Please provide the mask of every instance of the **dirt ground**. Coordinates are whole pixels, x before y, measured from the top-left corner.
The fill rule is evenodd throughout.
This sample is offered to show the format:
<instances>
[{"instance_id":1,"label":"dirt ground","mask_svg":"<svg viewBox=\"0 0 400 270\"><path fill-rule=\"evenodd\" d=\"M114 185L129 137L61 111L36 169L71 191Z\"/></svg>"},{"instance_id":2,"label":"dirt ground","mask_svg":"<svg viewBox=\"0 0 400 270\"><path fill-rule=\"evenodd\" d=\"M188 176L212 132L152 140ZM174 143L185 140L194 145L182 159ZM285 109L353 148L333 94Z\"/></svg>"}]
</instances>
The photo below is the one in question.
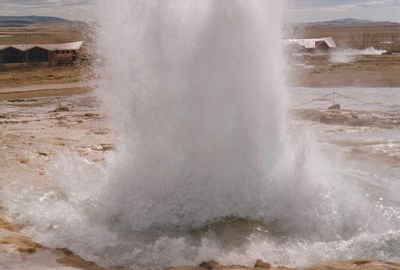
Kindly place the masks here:
<instances>
[{"instance_id":1,"label":"dirt ground","mask_svg":"<svg viewBox=\"0 0 400 270\"><path fill-rule=\"evenodd\" d=\"M400 53L394 53L391 55L360 55L354 56L354 60L349 62L334 62L330 60L332 56L328 54L320 55L317 54L313 55L309 54L290 58L288 65L289 74L288 75L288 83L292 86L319 87L396 87L400 86Z\"/></svg>"},{"instance_id":2,"label":"dirt ground","mask_svg":"<svg viewBox=\"0 0 400 270\"><path fill-rule=\"evenodd\" d=\"M91 78L90 66L83 64L84 65L75 64L77 65L57 66L48 66L47 63L43 63L35 66L24 66L20 64L3 64L3 67L0 66L0 88L7 88L19 86L46 84L62 84L83 81Z\"/></svg>"},{"instance_id":3,"label":"dirt ground","mask_svg":"<svg viewBox=\"0 0 400 270\"><path fill-rule=\"evenodd\" d=\"M44 186L53 186L52 180L46 168L48 163L61 153L74 153L100 165L104 165L104 152L114 150L110 137L111 129L106 125L105 117L99 110L97 99L86 89L63 89L59 90L52 90L21 92L26 96L15 99L17 93L4 93L0 102L0 143L1 147L0 156L0 176L1 188L9 185L14 181L23 184L29 178L27 185ZM74 267L68 269L102 269L95 264L84 261L68 250L52 250L35 243L21 232L19 227L9 222L11 216L0 210L0 268L7 266L7 269L18 269L19 265L25 269L35 269L34 257L46 253L49 261L54 261L53 269L64 269L63 266Z\"/></svg>"}]
</instances>

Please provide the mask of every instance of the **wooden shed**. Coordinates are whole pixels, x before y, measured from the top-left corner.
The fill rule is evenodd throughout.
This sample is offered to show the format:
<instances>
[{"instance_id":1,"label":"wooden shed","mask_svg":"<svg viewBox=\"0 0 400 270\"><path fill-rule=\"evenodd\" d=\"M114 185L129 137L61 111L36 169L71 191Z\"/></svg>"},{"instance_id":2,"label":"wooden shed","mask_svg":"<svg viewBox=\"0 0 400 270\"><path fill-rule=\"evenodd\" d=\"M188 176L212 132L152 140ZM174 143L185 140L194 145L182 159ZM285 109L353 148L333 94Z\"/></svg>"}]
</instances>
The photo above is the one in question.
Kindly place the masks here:
<instances>
[{"instance_id":1,"label":"wooden shed","mask_svg":"<svg viewBox=\"0 0 400 270\"><path fill-rule=\"evenodd\" d=\"M20 44L4 45L0 45L0 63L16 63L31 62L29 63L38 62L47 62L51 65L57 65L68 64L72 63L78 59L80 49L84 41L79 41L77 42L66 43L58 44Z\"/></svg>"}]
</instances>

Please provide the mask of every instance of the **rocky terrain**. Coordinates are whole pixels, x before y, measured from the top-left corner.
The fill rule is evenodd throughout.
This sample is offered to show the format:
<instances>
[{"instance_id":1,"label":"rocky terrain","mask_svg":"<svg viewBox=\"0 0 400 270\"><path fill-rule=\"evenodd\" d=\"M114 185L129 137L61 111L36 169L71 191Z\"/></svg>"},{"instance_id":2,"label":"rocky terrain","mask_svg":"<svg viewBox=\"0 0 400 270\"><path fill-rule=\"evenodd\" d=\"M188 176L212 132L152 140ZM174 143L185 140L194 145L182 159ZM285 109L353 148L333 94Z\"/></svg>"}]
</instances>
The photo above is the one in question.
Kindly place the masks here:
<instances>
[{"instance_id":1,"label":"rocky terrain","mask_svg":"<svg viewBox=\"0 0 400 270\"><path fill-rule=\"evenodd\" d=\"M393 270L400 269L400 264L396 263L385 262L376 260L360 259L356 259L352 260L342 261L327 262L304 268L300 268L303 270L369 270ZM248 267L237 265L224 266L213 260L201 263L198 267L170 267L165 270L205 270L203 269L211 270L215 270L219 269L224 270L294 270L298 268L289 268L282 266L272 266L268 263L261 260L257 260L253 267Z\"/></svg>"}]
</instances>

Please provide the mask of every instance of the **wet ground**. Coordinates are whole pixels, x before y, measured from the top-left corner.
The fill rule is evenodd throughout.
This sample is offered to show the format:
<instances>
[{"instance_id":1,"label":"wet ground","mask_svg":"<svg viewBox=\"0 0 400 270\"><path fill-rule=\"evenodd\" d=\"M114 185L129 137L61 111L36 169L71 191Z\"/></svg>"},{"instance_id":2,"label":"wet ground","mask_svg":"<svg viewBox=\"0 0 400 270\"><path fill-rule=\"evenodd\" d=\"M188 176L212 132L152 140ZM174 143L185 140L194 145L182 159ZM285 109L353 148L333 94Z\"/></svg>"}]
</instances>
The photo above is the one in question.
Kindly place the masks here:
<instances>
[{"instance_id":1,"label":"wet ground","mask_svg":"<svg viewBox=\"0 0 400 270\"><path fill-rule=\"evenodd\" d=\"M11 99L0 101L0 161L0 174L1 188L9 187L16 183L20 185L45 187L53 185L52 178L48 173L47 164L57 156L76 154L100 165L104 165L104 152L113 150L114 146L110 143L110 130L105 123L104 115L99 114L98 101L91 95L84 94L82 95L54 97L50 96L43 97ZM3 211L0 217L0 268L5 269L76 269L65 265L73 265L80 268L83 264L79 261L62 261L71 254L56 250L49 250L34 243L27 237L20 233L19 228L7 222ZM81 269L89 269L87 266Z\"/></svg>"},{"instance_id":2,"label":"wet ground","mask_svg":"<svg viewBox=\"0 0 400 270\"><path fill-rule=\"evenodd\" d=\"M312 132L320 148L332 166L348 180L353 182L362 189L366 196L373 196L378 201L389 207L400 204L397 194L400 189L400 88L292 88L291 93L292 109L290 115L291 128L301 127ZM340 104L341 110L327 109L334 104Z\"/></svg>"},{"instance_id":3,"label":"wet ground","mask_svg":"<svg viewBox=\"0 0 400 270\"><path fill-rule=\"evenodd\" d=\"M400 88L291 88L289 130L296 132L300 130L311 133L317 142L319 147L334 168L356 185L361 187L366 194L382 202L383 207L400 204L399 200L393 191L400 189ZM104 153L115 150L110 127L98 101L91 93L70 96L53 96L7 99L0 101L0 178L2 190L17 183L18 185L48 187L54 185L48 170L48 162L61 156L78 155L100 166L105 166ZM19 228L8 222L3 212L0 224L0 266L6 269L87 269L97 269L82 266L82 261L76 262L61 260L68 255L68 251L46 249L34 243L20 232ZM341 105L341 110L327 110L333 103Z\"/></svg>"}]
</instances>

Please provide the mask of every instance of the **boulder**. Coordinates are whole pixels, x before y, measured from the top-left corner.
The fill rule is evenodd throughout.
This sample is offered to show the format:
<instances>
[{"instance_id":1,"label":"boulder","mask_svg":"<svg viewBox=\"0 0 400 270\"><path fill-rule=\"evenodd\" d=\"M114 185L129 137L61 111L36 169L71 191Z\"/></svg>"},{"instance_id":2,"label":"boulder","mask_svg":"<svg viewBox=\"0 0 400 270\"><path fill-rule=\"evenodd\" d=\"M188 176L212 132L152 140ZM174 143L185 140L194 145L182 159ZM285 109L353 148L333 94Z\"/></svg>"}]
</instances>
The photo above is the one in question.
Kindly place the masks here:
<instances>
[{"instance_id":1,"label":"boulder","mask_svg":"<svg viewBox=\"0 0 400 270\"><path fill-rule=\"evenodd\" d=\"M334 104L331 106L327 108L330 110L340 110L341 107L340 104Z\"/></svg>"},{"instance_id":2,"label":"boulder","mask_svg":"<svg viewBox=\"0 0 400 270\"><path fill-rule=\"evenodd\" d=\"M61 106L57 107L53 112L56 112L69 111L69 108L65 106Z\"/></svg>"},{"instance_id":3,"label":"boulder","mask_svg":"<svg viewBox=\"0 0 400 270\"><path fill-rule=\"evenodd\" d=\"M199 266L200 268L204 268L209 270L214 269L218 269L223 268L218 262L214 260L211 260L207 262L202 262Z\"/></svg>"},{"instance_id":4,"label":"boulder","mask_svg":"<svg viewBox=\"0 0 400 270\"><path fill-rule=\"evenodd\" d=\"M267 269L271 268L271 265L269 263L265 262L261 261L263 260L258 259L255 264L254 268L256 269L256 268L261 270L262 269Z\"/></svg>"}]
</instances>

